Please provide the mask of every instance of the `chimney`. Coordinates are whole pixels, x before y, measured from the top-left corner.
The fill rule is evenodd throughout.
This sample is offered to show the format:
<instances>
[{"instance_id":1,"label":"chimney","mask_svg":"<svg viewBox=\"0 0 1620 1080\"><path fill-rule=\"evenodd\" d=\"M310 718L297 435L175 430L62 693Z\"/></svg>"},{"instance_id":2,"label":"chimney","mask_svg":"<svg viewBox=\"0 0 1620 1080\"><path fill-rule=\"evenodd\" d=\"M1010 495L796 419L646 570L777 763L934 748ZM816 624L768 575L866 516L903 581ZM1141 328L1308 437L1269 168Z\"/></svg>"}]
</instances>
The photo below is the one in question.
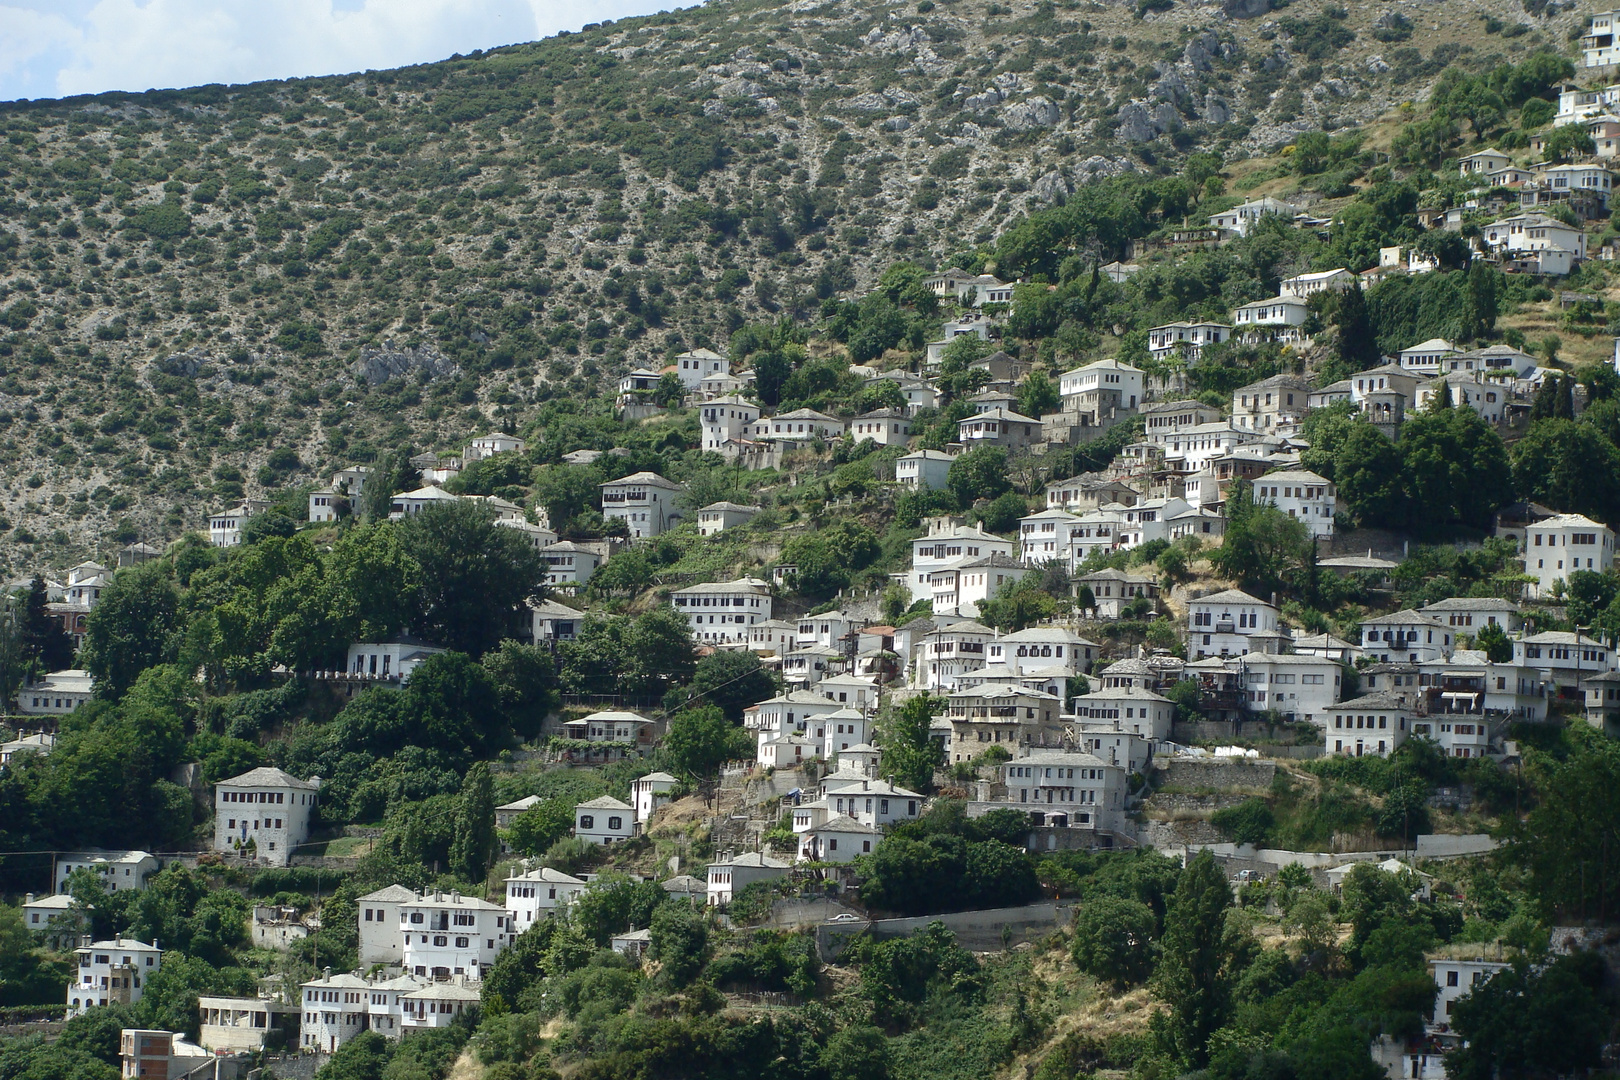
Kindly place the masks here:
<instances>
[{"instance_id":1,"label":"chimney","mask_svg":"<svg viewBox=\"0 0 1620 1080\"><path fill-rule=\"evenodd\" d=\"M25 893L25 904L30 904L34 902L35 894L31 892Z\"/></svg>"},{"instance_id":2,"label":"chimney","mask_svg":"<svg viewBox=\"0 0 1620 1080\"><path fill-rule=\"evenodd\" d=\"M455 890L452 890L451 897L453 903L459 903L461 898L460 896L459 889Z\"/></svg>"}]
</instances>

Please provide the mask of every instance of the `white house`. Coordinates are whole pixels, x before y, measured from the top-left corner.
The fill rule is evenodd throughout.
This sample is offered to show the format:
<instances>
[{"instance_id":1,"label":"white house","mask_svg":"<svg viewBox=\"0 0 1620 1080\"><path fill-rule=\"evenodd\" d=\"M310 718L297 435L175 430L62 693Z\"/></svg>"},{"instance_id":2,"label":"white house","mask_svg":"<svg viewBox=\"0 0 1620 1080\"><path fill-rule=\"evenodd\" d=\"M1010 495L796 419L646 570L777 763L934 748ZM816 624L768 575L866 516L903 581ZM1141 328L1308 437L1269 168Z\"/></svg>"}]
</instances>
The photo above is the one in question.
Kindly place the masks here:
<instances>
[{"instance_id":1,"label":"white house","mask_svg":"<svg viewBox=\"0 0 1620 1080\"><path fill-rule=\"evenodd\" d=\"M868 439L881 446L906 445L912 432L910 415L905 411L893 409L880 409L856 416L850 423L848 431L851 438L857 443Z\"/></svg>"},{"instance_id":2,"label":"white house","mask_svg":"<svg viewBox=\"0 0 1620 1080\"><path fill-rule=\"evenodd\" d=\"M916 819L921 812L924 797L919 793L897 785L889 780L877 780L845 773L835 773L824 778L821 787L821 796L831 814L844 814L863 824L878 827Z\"/></svg>"},{"instance_id":3,"label":"white house","mask_svg":"<svg viewBox=\"0 0 1620 1080\"><path fill-rule=\"evenodd\" d=\"M761 512L761 506L743 505L727 501L719 501L700 508L697 512L698 531L700 536L710 536L718 534L728 528L735 528L746 524Z\"/></svg>"},{"instance_id":4,"label":"white house","mask_svg":"<svg viewBox=\"0 0 1620 1080\"><path fill-rule=\"evenodd\" d=\"M464 465L488 458L500 453L513 452L522 453L528 446L522 439L500 432L493 432L474 439L464 448L462 455Z\"/></svg>"},{"instance_id":5,"label":"white house","mask_svg":"<svg viewBox=\"0 0 1620 1080\"><path fill-rule=\"evenodd\" d=\"M1080 526L1080 517L1060 509L1050 508L1019 519L1019 542L1023 561L1034 564L1057 562L1067 563L1069 559L1071 528Z\"/></svg>"},{"instance_id":6,"label":"white house","mask_svg":"<svg viewBox=\"0 0 1620 1080\"><path fill-rule=\"evenodd\" d=\"M1254 482L1252 489L1255 504L1272 506L1305 523L1314 538L1333 536L1336 507L1336 487L1325 478L1307 470L1285 470L1264 475Z\"/></svg>"},{"instance_id":7,"label":"white house","mask_svg":"<svg viewBox=\"0 0 1620 1080\"><path fill-rule=\"evenodd\" d=\"M602 561L602 555L571 541L560 541L541 549L540 555L546 564L546 585L566 591L576 591L587 583Z\"/></svg>"},{"instance_id":8,"label":"white house","mask_svg":"<svg viewBox=\"0 0 1620 1080\"><path fill-rule=\"evenodd\" d=\"M1250 713L1276 712L1289 721L1317 722L1328 705L1337 704L1342 695L1343 669L1338 660L1311 653L1252 653L1226 658L1224 665L1241 691L1243 711Z\"/></svg>"},{"instance_id":9,"label":"white house","mask_svg":"<svg viewBox=\"0 0 1620 1080\"><path fill-rule=\"evenodd\" d=\"M1134 410L1143 397L1143 372L1131 365L1112 358L1106 358L1060 374L1059 390L1066 412L1090 412L1096 417L1115 410Z\"/></svg>"},{"instance_id":10,"label":"white house","mask_svg":"<svg viewBox=\"0 0 1620 1080\"><path fill-rule=\"evenodd\" d=\"M585 890L587 882L548 866L511 874L506 878L505 907L513 916L516 933L521 933L560 910L564 910Z\"/></svg>"},{"instance_id":11,"label":"white house","mask_svg":"<svg viewBox=\"0 0 1620 1080\"><path fill-rule=\"evenodd\" d=\"M947 518L928 519L926 535L912 540L912 568L907 580L914 601L933 598L933 590L929 579L933 572L966 560L997 554L1011 557L1014 553L1014 543L974 526L953 523Z\"/></svg>"},{"instance_id":12,"label":"white house","mask_svg":"<svg viewBox=\"0 0 1620 1080\"><path fill-rule=\"evenodd\" d=\"M456 978L449 982L437 982L401 995L400 1000L402 1030L419 1030L449 1027L458 1015L479 1006L482 994L478 988L468 985L466 978Z\"/></svg>"},{"instance_id":13,"label":"white house","mask_svg":"<svg viewBox=\"0 0 1620 1080\"><path fill-rule=\"evenodd\" d=\"M241 531L247 520L264 509L264 504L256 501L247 501L233 508L210 516L209 531L210 541L214 547L236 546L241 543Z\"/></svg>"},{"instance_id":14,"label":"white house","mask_svg":"<svg viewBox=\"0 0 1620 1080\"><path fill-rule=\"evenodd\" d=\"M25 927L32 932L49 936L56 932L51 931L52 924L68 915L72 911L74 901L70 894L59 893L37 899L33 893L26 893L21 907Z\"/></svg>"},{"instance_id":15,"label":"white house","mask_svg":"<svg viewBox=\"0 0 1620 1080\"><path fill-rule=\"evenodd\" d=\"M119 937L88 944L75 950L77 961L75 974L66 991L67 1017L81 1016L91 1007L134 1003L140 1000L149 978L161 968L161 951L155 943L150 945L138 940Z\"/></svg>"},{"instance_id":16,"label":"white house","mask_svg":"<svg viewBox=\"0 0 1620 1080\"><path fill-rule=\"evenodd\" d=\"M933 611L937 615L957 615L970 618L976 617L983 602L996 596L1004 585L1020 580L1034 568L1007 555L990 554L941 568L930 575Z\"/></svg>"},{"instance_id":17,"label":"white house","mask_svg":"<svg viewBox=\"0 0 1620 1080\"><path fill-rule=\"evenodd\" d=\"M698 389L705 378L730 374L730 360L711 350L704 348L700 348L678 355L674 362L674 371L687 391Z\"/></svg>"},{"instance_id":18,"label":"white house","mask_svg":"<svg viewBox=\"0 0 1620 1080\"><path fill-rule=\"evenodd\" d=\"M757 852L752 852L708 864L708 880L707 905L715 907L728 906L737 893L754 883L784 878L791 867L790 862Z\"/></svg>"},{"instance_id":19,"label":"white house","mask_svg":"<svg viewBox=\"0 0 1620 1080\"><path fill-rule=\"evenodd\" d=\"M67 893L69 876L78 869L90 869L103 876L106 892L140 890L145 887L146 878L160 869L159 859L144 851L92 851L61 852L56 858L53 875L56 893Z\"/></svg>"},{"instance_id":20,"label":"white house","mask_svg":"<svg viewBox=\"0 0 1620 1080\"><path fill-rule=\"evenodd\" d=\"M1233 589L1189 600L1188 654L1195 659L1207 656L1279 651L1276 647L1278 608L1240 590Z\"/></svg>"},{"instance_id":21,"label":"white house","mask_svg":"<svg viewBox=\"0 0 1620 1080\"><path fill-rule=\"evenodd\" d=\"M583 717L568 721L562 725L568 737L591 743L613 743L649 747L653 741L657 725L651 720L634 712L619 710L601 710Z\"/></svg>"},{"instance_id":22,"label":"white house","mask_svg":"<svg viewBox=\"0 0 1620 1080\"><path fill-rule=\"evenodd\" d=\"M1268 196L1257 199L1252 199L1227 211L1209 217L1209 227L1244 236L1256 222L1267 215L1291 219L1300 212L1298 207Z\"/></svg>"},{"instance_id":23,"label":"white house","mask_svg":"<svg viewBox=\"0 0 1620 1080\"><path fill-rule=\"evenodd\" d=\"M994 638L986 647L986 662L991 665L1005 665L1016 677L1045 676L1063 679L1085 674L1100 651L1100 646L1064 627L1036 626Z\"/></svg>"},{"instance_id":24,"label":"white house","mask_svg":"<svg viewBox=\"0 0 1620 1080\"><path fill-rule=\"evenodd\" d=\"M677 612L687 617L694 639L708 643L747 642L748 636L747 627L754 623L770 619L772 614L772 598L769 584L758 578L743 578L727 582L702 583L675 591L672 595L672 604Z\"/></svg>"},{"instance_id":25,"label":"white house","mask_svg":"<svg viewBox=\"0 0 1620 1080\"><path fill-rule=\"evenodd\" d=\"M1472 637L1487 626L1495 625L1509 632L1518 630L1523 622L1523 614L1516 602L1499 598L1474 598L1456 597L1438 601L1419 609L1419 613L1441 621L1458 633Z\"/></svg>"},{"instance_id":26,"label":"white house","mask_svg":"<svg viewBox=\"0 0 1620 1080\"><path fill-rule=\"evenodd\" d=\"M505 907L453 891L436 890L400 905L400 927L403 937L403 966L408 973L438 980L460 975L476 982L517 934L511 915Z\"/></svg>"},{"instance_id":27,"label":"white house","mask_svg":"<svg viewBox=\"0 0 1620 1080\"><path fill-rule=\"evenodd\" d=\"M1453 648L1453 634L1451 629L1432 617L1410 609L1386 615L1371 616L1364 620L1361 628L1364 653L1384 663L1406 661L1412 663L1440 659L1450 654Z\"/></svg>"},{"instance_id":28,"label":"white house","mask_svg":"<svg viewBox=\"0 0 1620 1080\"><path fill-rule=\"evenodd\" d=\"M344 973L328 975L302 984L302 1022L300 1026L301 1046L304 1050L320 1053L333 1053L362 1032L370 1028L370 996L374 985L356 975Z\"/></svg>"},{"instance_id":29,"label":"white house","mask_svg":"<svg viewBox=\"0 0 1620 1080\"><path fill-rule=\"evenodd\" d=\"M1032 750L1024 757L1015 757L1000 767L1008 804L1017 809L1041 814L1040 824L1044 826L1114 830L1123 825L1127 778L1126 770L1088 753L1067 751Z\"/></svg>"},{"instance_id":30,"label":"white house","mask_svg":"<svg viewBox=\"0 0 1620 1080\"><path fill-rule=\"evenodd\" d=\"M1511 966L1507 963L1488 961L1481 959L1436 959L1429 962L1436 984L1436 996L1432 1020L1435 1025L1451 1025L1453 1007L1459 999L1466 996L1499 972Z\"/></svg>"},{"instance_id":31,"label":"white house","mask_svg":"<svg viewBox=\"0 0 1620 1080\"><path fill-rule=\"evenodd\" d=\"M1614 565L1615 533L1604 525L1578 514L1560 514L1527 526L1524 553L1525 573L1537 579L1530 587L1533 597L1551 596L1556 582L1567 581L1570 574L1577 570L1605 573Z\"/></svg>"},{"instance_id":32,"label":"white house","mask_svg":"<svg viewBox=\"0 0 1620 1080\"><path fill-rule=\"evenodd\" d=\"M1542 214L1531 213L1509 216L1482 227L1481 242L1490 253L1511 259L1529 254L1562 253L1562 262L1539 271L1545 273L1567 273L1571 262L1585 259L1587 255L1586 238L1583 230Z\"/></svg>"},{"instance_id":33,"label":"white house","mask_svg":"<svg viewBox=\"0 0 1620 1080\"><path fill-rule=\"evenodd\" d=\"M923 636L919 662L913 665L922 685L929 690L949 692L956 689L962 675L983 668L986 664L987 645L996 635L990 628L970 620L963 620L939 628Z\"/></svg>"},{"instance_id":34,"label":"white house","mask_svg":"<svg viewBox=\"0 0 1620 1080\"><path fill-rule=\"evenodd\" d=\"M1285 342L1299 341L1303 339L1301 328L1309 316L1307 302L1298 296L1280 295L1275 297L1249 303L1234 309L1233 316L1235 331L1247 340L1264 338Z\"/></svg>"},{"instance_id":35,"label":"white house","mask_svg":"<svg viewBox=\"0 0 1620 1080\"><path fill-rule=\"evenodd\" d=\"M588 843L605 845L615 841L627 839L634 835L636 822L634 807L607 795L578 804L576 808L574 835Z\"/></svg>"},{"instance_id":36,"label":"white house","mask_svg":"<svg viewBox=\"0 0 1620 1080\"><path fill-rule=\"evenodd\" d=\"M1083 575L1074 580L1076 587L1090 588L1093 598L1092 609L1098 618L1111 620L1123 617L1124 609L1139 599L1153 599L1159 594L1159 579L1151 574L1134 574L1110 567Z\"/></svg>"},{"instance_id":37,"label":"white house","mask_svg":"<svg viewBox=\"0 0 1620 1080\"><path fill-rule=\"evenodd\" d=\"M438 505L451 505L458 501L460 497L445 490L441 487L429 484L414 490L394 495L391 500L389 518L393 520L401 520L420 513L430 507Z\"/></svg>"},{"instance_id":38,"label":"white house","mask_svg":"<svg viewBox=\"0 0 1620 1080\"><path fill-rule=\"evenodd\" d=\"M308 522L313 523L323 523L334 522L339 518L339 506L347 506L349 501L331 489L319 489L311 492L308 498Z\"/></svg>"},{"instance_id":39,"label":"white house","mask_svg":"<svg viewBox=\"0 0 1620 1080\"><path fill-rule=\"evenodd\" d=\"M1100 689L1073 699L1073 715L1077 721L1088 728L1106 727L1158 742L1169 738L1174 717L1174 702L1152 691L1132 686L1120 686Z\"/></svg>"},{"instance_id":40,"label":"white house","mask_svg":"<svg viewBox=\"0 0 1620 1080\"><path fill-rule=\"evenodd\" d=\"M996 408L975 414L958 421L958 440L970 450L980 446L998 446L1011 451L1026 448L1042 439L1043 429L1041 421L1007 409Z\"/></svg>"},{"instance_id":41,"label":"white house","mask_svg":"<svg viewBox=\"0 0 1620 1080\"><path fill-rule=\"evenodd\" d=\"M1317 723L1324 729L1327 751L1334 755L1388 757L1408 736L1416 707L1403 696L1387 692L1377 692L1326 707Z\"/></svg>"},{"instance_id":42,"label":"white house","mask_svg":"<svg viewBox=\"0 0 1620 1080\"><path fill-rule=\"evenodd\" d=\"M748 642L750 649L756 652L784 656L797 646L798 623L779 619L769 619L748 626Z\"/></svg>"},{"instance_id":43,"label":"white house","mask_svg":"<svg viewBox=\"0 0 1620 1080\"><path fill-rule=\"evenodd\" d=\"M84 669L66 669L51 673L36 682L20 687L17 692L18 711L25 715L66 715L92 700L94 685L92 676Z\"/></svg>"},{"instance_id":44,"label":"white house","mask_svg":"<svg viewBox=\"0 0 1620 1080\"><path fill-rule=\"evenodd\" d=\"M347 677L356 680L375 680L386 683L405 684L416 667L431 657L442 653L446 650L402 633L389 641L356 643L350 646L347 655L345 671Z\"/></svg>"},{"instance_id":45,"label":"white house","mask_svg":"<svg viewBox=\"0 0 1620 1080\"><path fill-rule=\"evenodd\" d=\"M757 405L737 397L729 396L705 402L699 410L703 450L725 454L735 453L739 441L745 438L759 419L761 410Z\"/></svg>"},{"instance_id":46,"label":"white house","mask_svg":"<svg viewBox=\"0 0 1620 1080\"><path fill-rule=\"evenodd\" d=\"M895 476L896 482L904 486L921 490L941 490L947 486L950 467L954 459L951 455L935 450L919 450L897 459Z\"/></svg>"},{"instance_id":47,"label":"white house","mask_svg":"<svg viewBox=\"0 0 1620 1080\"><path fill-rule=\"evenodd\" d=\"M602 513L605 519L625 521L632 539L641 539L655 537L672 528L682 515L676 504L677 497L685 493L685 487L667 480L655 473L644 471L601 484Z\"/></svg>"},{"instance_id":48,"label":"white house","mask_svg":"<svg viewBox=\"0 0 1620 1080\"><path fill-rule=\"evenodd\" d=\"M631 785L631 801L636 822L645 825L657 808L668 802L672 794L679 785L679 781L672 775L660 771L647 774L633 781Z\"/></svg>"},{"instance_id":49,"label":"white house","mask_svg":"<svg viewBox=\"0 0 1620 1080\"><path fill-rule=\"evenodd\" d=\"M802 862L849 863L860 855L870 853L882 837L878 829L863 823L846 814L830 815L823 821L799 828L799 811L795 811L795 832L799 835L798 860Z\"/></svg>"},{"instance_id":50,"label":"white house","mask_svg":"<svg viewBox=\"0 0 1620 1080\"><path fill-rule=\"evenodd\" d=\"M1584 635L1566 631L1550 631L1521 637L1514 640L1514 664L1532 673L1544 688L1572 694L1593 674L1614 670L1620 663L1620 655L1605 644Z\"/></svg>"},{"instance_id":51,"label":"white house","mask_svg":"<svg viewBox=\"0 0 1620 1080\"><path fill-rule=\"evenodd\" d=\"M1506 419L1511 396L1507 388L1499 381L1487 379L1482 372L1450 371L1424 386L1417 392L1420 406L1431 407L1431 402L1443 392L1451 406L1471 409L1488 423L1499 423ZM1454 365L1458 362L1453 359L1450 363Z\"/></svg>"},{"instance_id":52,"label":"white house","mask_svg":"<svg viewBox=\"0 0 1620 1080\"><path fill-rule=\"evenodd\" d=\"M403 933L400 915L400 905L415 902L419 897L414 891L402 885L394 884L361 896L357 900L358 950L357 958L363 969L378 965L394 967L403 963Z\"/></svg>"},{"instance_id":53,"label":"white house","mask_svg":"<svg viewBox=\"0 0 1620 1080\"><path fill-rule=\"evenodd\" d=\"M781 442L807 442L840 436L845 430L845 424L836 418L812 409L802 408L768 418L768 429L760 433L760 438Z\"/></svg>"},{"instance_id":54,"label":"white house","mask_svg":"<svg viewBox=\"0 0 1620 1080\"><path fill-rule=\"evenodd\" d=\"M1150 328L1148 332L1148 351L1155 360L1162 362L1168 359L1178 359L1188 364L1197 364L1201 359L1204 346L1229 340L1233 334L1233 326L1212 322L1187 322L1179 321Z\"/></svg>"},{"instance_id":55,"label":"white house","mask_svg":"<svg viewBox=\"0 0 1620 1080\"><path fill-rule=\"evenodd\" d=\"M1448 360L1458 352L1456 346L1444 339L1434 338L1402 350L1399 355L1399 365L1403 370L1417 374L1428 375L1439 375Z\"/></svg>"},{"instance_id":56,"label":"white house","mask_svg":"<svg viewBox=\"0 0 1620 1080\"><path fill-rule=\"evenodd\" d=\"M289 866L291 851L306 840L321 784L319 777L306 782L274 767L261 767L217 783L215 794L215 821L214 850L234 854L273 866Z\"/></svg>"},{"instance_id":57,"label":"white house","mask_svg":"<svg viewBox=\"0 0 1620 1080\"><path fill-rule=\"evenodd\" d=\"M1342 292L1358 287L1357 276L1345 268L1341 267L1325 271L1306 273L1282 280L1280 287L1281 294L1303 298L1308 298L1316 293L1325 291Z\"/></svg>"},{"instance_id":58,"label":"white house","mask_svg":"<svg viewBox=\"0 0 1620 1080\"><path fill-rule=\"evenodd\" d=\"M1512 161L1509 156L1494 148L1487 149L1458 158L1459 175L1465 179L1471 176L1484 177L1512 165Z\"/></svg>"}]
</instances>

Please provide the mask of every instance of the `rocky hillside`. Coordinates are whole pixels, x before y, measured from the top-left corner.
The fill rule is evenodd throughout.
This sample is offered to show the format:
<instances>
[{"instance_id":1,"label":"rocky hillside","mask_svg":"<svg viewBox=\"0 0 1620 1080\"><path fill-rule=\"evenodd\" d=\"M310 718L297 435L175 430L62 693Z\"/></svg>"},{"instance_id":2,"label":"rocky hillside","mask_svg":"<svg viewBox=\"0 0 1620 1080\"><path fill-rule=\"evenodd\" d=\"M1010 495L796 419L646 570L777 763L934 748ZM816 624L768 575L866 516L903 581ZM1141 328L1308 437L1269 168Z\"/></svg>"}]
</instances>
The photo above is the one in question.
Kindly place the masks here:
<instances>
[{"instance_id":1,"label":"rocky hillside","mask_svg":"<svg viewBox=\"0 0 1620 1080\"><path fill-rule=\"evenodd\" d=\"M937 266L986 244L1027 209L1062 198L1091 179L1133 170L1172 176L1190 151L1216 151L1229 166L1283 149L1299 132L1363 125L1418 97L1448 61L1513 57L1578 36L1580 15L1564 5L1498 0L1325 3L1225 0L1225 4L929 1L898 3L731 0L413 68L340 77L15 104L0 109L0 575L76 560L130 538L171 539L229 498L285 490L385 448L451 449L486 426L523 429L538 400L599 397L615 374L688 346L721 344L744 321L813 317L821 300L860 289L897 258Z\"/></svg>"}]
</instances>

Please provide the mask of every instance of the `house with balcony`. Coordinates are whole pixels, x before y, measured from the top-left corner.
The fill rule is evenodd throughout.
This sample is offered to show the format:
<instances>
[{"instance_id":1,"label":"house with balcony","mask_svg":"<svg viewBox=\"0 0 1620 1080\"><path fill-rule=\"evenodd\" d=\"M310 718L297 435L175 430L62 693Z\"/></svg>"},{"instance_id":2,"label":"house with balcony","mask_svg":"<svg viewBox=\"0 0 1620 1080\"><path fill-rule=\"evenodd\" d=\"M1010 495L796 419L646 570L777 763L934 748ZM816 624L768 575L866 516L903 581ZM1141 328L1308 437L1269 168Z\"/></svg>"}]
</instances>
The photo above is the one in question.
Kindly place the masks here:
<instances>
[{"instance_id":1,"label":"house with balcony","mask_svg":"<svg viewBox=\"0 0 1620 1080\"><path fill-rule=\"evenodd\" d=\"M1005 796L991 800L995 805L1031 813L1037 828L1069 828L1113 832L1124 828L1128 781L1126 769L1086 752L1036 749L1003 764L997 768Z\"/></svg>"},{"instance_id":2,"label":"house with balcony","mask_svg":"<svg viewBox=\"0 0 1620 1080\"><path fill-rule=\"evenodd\" d=\"M1241 655L1253 652L1280 652L1282 643L1278 631L1278 609L1273 605L1235 588L1188 601L1188 657L1195 659L1211 656Z\"/></svg>"},{"instance_id":3,"label":"house with balcony","mask_svg":"<svg viewBox=\"0 0 1620 1080\"><path fill-rule=\"evenodd\" d=\"M1344 292L1358 287L1357 276L1343 267L1323 271L1304 273L1283 280L1280 285L1280 294L1305 299L1320 292Z\"/></svg>"},{"instance_id":4,"label":"house with balcony","mask_svg":"<svg viewBox=\"0 0 1620 1080\"><path fill-rule=\"evenodd\" d=\"M951 731L947 760L953 763L974 759L991 746L1001 746L1016 755L1018 747L1059 745L1062 734L1062 700L1054 695L1003 685L987 683L980 686L950 693L946 715Z\"/></svg>"},{"instance_id":5,"label":"house with balcony","mask_svg":"<svg viewBox=\"0 0 1620 1080\"><path fill-rule=\"evenodd\" d=\"M443 981L459 975L476 982L518 933L507 908L455 891L435 890L399 905L404 970L419 977Z\"/></svg>"},{"instance_id":6,"label":"house with balcony","mask_svg":"<svg viewBox=\"0 0 1620 1080\"><path fill-rule=\"evenodd\" d=\"M1234 332L1245 342L1273 341L1280 343L1302 343L1307 340L1302 329L1309 316L1307 301L1298 296L1281 295L1249 303L1236 308L1233 313Z\"/></svg>"},{"instance_id":7,"label":"house with balcony","mask_svg":"<svg viewBox=\"0 0 1620 1080\"><path fill-rule=\"evenodd\" d=\"M1240 388L1232 393L1231 421L1235 426L1269 434L1284 431L1293 431L1310 407L1309 402L1310 386L1303 378L1291 375L1277 375Z\"/></svg>"},{"instance_id":8,"label":"house with balcony","mask_svg":"<svg viewBox=\"0 0 1620 1080\"><path fill-rule=\"evenodd\" d=\"M970 450L982 446L998 446L1012 452L1026 449L1033 444L1042 441L1043 427L1040 420L1025 416L1009 409L996 408L975 414L958 421L958 440Z\"/></svg>"},{"instance_id":9,"label":"house with balcony","mask_svg":"<svg viewBox=\"0 0 1620 1080\"><path fill-rule=\"evenodd\" d=\"M1086 414L1090 419L1091 426L1096 426L1115 413L1134 410L1143 397L1143 372L1131 365L1109 357L1063 373L1059 376L1059 390L1065 412Z\"/></svg>"},{"instance_id":10,"label":"house with balcony","mask_svg":"<svg viewBox=\"0 0 1620 1080\"><path fill-rule=\"evenodd\" d=\"M1150 328L1148 335L1148 351L1155 361L1177 360L1188 366L1194 366L1201 360L1203 349L1208 345L1229 341L1235 332L1233 326L1212 322L1174 322Z\"/></svg>"},{"instance_id":11,"label":"house with balcony","mask_svg":"<svg viewBox=\"0 0 1620 1080\"><path fill-rule=\"evenodd\" d=\"M1407 697L1387 692L1375 692L1324 708L1319 724L1324 730L1325 745L1329 754L1357 757L1364 756L1388 757L1410 734L1417 707Z\"/></svg>"},{"instance_id":12,"label":"house with balcony","mask_svg":"<svg viewBox=\"0 0 1620 1080\"><path fill-rule=\"evenodd\" d=\"M710 644L744 642L748 640L747 626L771 618L773 600L770 587L765 581L755 578L741 578L734 581L703 583L676 590L671 597L672 606L680 614L686 617L695 640Z\"/></svg>"},{"instance_id":13,"label":"house with balcony","mask_svg":"<svg viewBox=\"0 0 1620 1080\"><path fill-rule=\"evenodd\" d=\"M914 668L917 673L917 680L927 690L949 692L956 689L962 675L975 671L986 666L986 646L997 635L990 628L971 620L963 620L938 627L921 638L920 654Z\"/></svg>"},{"instance_id":14,"label":"house with balcony","mask_svg":"<svg viewBox=\"0 0 1620 1080\"><path fill-rule=\"evenodd\" d=\"M321 784L320 778L304 781L274 767L260 767L218 783L215 789L215 831L212 849L273 866L288 866L293 849L306 840Z\"/></svg>"},{"instance_id":15,"label":"house with balcony","mask_svg":"<svg viewBox=\"0 0 1620 1080\"><path fill-rule=\"evenodd\" d=\"M685 487L651 472L644 471L600 484L603 517L610 521L618 520L626 523L628 534L632 539L653 538L672 528L684 516L677 504L677 499L685 493Z\"/></svg>"}]
</instances>

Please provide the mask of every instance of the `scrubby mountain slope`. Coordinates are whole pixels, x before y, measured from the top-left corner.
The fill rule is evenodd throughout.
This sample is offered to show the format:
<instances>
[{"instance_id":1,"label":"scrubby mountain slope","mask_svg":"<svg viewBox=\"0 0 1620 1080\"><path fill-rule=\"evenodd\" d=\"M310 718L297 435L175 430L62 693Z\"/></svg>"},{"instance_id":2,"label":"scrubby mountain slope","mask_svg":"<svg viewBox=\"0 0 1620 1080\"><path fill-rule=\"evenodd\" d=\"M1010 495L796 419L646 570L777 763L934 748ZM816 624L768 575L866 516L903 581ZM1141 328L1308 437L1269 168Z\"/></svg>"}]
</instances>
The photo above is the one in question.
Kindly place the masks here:
<instances>
[{"instance_id":1,"label":"scrubby mountain slope","mask_svg":"<svg viewBox=\"0 0 1620 1080\"><path fill-rule=\"evenodd\" d=\"M390 446L453 449L482 427L523 428L529 406L543 397L601 395L615 374L691 345L719 344L744 320L812 316L820 300L861 287L899 257L934 266L989 240L1026 210L1066 196L1089 180L1130 170L1173 175L1191 150L1217 151L1230 163L1286 145L1298 132L1361 125L1418 96L1446 62L1466 53L1507 58L1578 33L1578 15L1554 4L1531 16L1511 0L1403 5L1229 0L1223 4L830 3L735 0L406 69L340 77L18 104L0 108L0 484L0 573L75 559L126 538L172 538L226 499L295 485Z\"/></svg>"}]
</instances>

